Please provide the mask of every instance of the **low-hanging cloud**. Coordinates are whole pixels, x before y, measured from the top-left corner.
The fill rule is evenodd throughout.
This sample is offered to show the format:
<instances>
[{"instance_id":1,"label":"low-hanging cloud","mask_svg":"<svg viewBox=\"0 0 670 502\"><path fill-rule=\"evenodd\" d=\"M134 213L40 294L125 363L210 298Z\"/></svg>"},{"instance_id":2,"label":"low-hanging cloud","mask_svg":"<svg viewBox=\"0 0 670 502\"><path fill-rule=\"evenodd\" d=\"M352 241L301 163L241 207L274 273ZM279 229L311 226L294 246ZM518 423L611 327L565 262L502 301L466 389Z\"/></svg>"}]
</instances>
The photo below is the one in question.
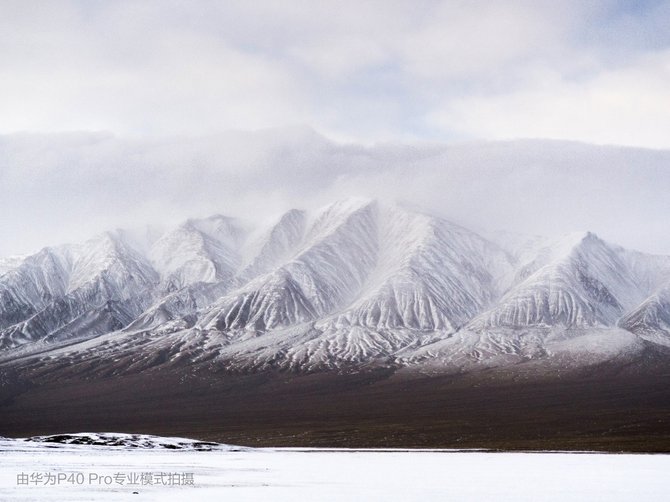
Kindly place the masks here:
<instances>
[{"instance_id":1,"label":"low-hanging cloud","mask_svg":"<svg viewBox=\"0 0 670 502\"><path fill-rule=\"evenodd\" d=\"M372 146L334 142L305 127L154 140L126 139L102 133L0 135L0 256L35 251L44 245L81 240L106 229L137 226L152 223L171 224L189 217L222 213L250 220L265 220L291 207L311 208L353 195L412 204L480 231L506 230L547 236L588 229L613 242L643 251L670 254L667 217L670 207L667 189L670 185L670 151L600 146L569 142L545 141L473 142L447 145L422 143L382 143Z\"/></svg>"}]
</instances>

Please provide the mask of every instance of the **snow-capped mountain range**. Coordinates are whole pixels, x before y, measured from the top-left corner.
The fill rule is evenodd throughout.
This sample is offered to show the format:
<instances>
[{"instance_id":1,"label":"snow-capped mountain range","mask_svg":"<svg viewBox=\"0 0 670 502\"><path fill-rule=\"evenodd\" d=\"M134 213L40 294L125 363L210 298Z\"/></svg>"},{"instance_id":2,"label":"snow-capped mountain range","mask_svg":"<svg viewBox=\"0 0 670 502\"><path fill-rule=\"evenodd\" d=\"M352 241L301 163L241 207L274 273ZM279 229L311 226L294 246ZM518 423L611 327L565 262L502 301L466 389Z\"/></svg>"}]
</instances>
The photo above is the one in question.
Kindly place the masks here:
<instances>
[{"instance_id":1,"label":"snow-capped mountain range","mask_svg":"<svg viewBox=\"0 0 670 502\"><path fill-rule=\"evenodd\" d=\"M0 361L26 359L43 363L64 360L73 367L95 361L115 360L115 371L142 371L158 365L245 370L272 368L303 370L388 366L450 371L527 362L546 364L590 364L670 345L670 258L626 250L585 232L554 239L500 234L487 238L446 220L403 206L362 199L347 199L313 212L292 209L265 227L221 215L187 221L174 228L108 231L83 243L45 248L33 255L0 259Z\"/></svg>"}]
</instances>

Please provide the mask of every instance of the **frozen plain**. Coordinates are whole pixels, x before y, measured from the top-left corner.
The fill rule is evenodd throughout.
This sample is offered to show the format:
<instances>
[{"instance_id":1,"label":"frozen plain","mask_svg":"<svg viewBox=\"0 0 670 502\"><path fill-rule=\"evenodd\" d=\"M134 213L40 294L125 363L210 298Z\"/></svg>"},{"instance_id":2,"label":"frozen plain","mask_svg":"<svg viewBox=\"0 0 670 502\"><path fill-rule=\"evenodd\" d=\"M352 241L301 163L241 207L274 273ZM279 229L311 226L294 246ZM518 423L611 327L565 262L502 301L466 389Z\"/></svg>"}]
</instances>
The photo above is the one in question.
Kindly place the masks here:
<instances>
[{"instance_id":1,"label":"frozen plain","mask_svg":"<svg viewBox=\"0 0 670 502\"><path fill-rule=\"evenodd\" d=\"M670 456L578 453L499 453L475 451L393 450L256 449L201 451L132 448L80 445L56 445L32 444L15 440L1 440L0 445L0 500L210 500L312 500L457 501L504 500L525 501L596 501L663 500L670 492ZM120 485L115 482L100 485L95 476L102 478L120 473L152 473L156 476L160 473L192 473L193 485ZM17 484L19 475L35 473L82 473L84 480L81 484L64 482L54 486Z\"/></svg>"}]
</instances>

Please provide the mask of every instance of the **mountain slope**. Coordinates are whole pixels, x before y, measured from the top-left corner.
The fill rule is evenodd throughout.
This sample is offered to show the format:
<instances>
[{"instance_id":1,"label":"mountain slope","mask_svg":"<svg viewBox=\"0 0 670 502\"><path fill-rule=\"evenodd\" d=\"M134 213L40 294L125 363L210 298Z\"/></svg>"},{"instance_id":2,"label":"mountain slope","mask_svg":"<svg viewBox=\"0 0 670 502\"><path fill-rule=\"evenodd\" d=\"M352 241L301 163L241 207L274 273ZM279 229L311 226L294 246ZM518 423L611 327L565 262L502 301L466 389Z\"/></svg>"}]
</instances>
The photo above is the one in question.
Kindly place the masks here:
<instances>
[{"instance_id":1,"label":"mountain slope","mask_svg":"<svg viewBox=\"0 0 670 502\"><path fill-rule=\"evenodd\" d=\"M72 338L87 338L121 328L138 316L148 305L158 277L143 257L125 243L118 234L105 233L81 245L64 247L59 253L46 249L34 256L28 258L16 269L5 274L2 278L4 328L0 333L3 347L14 347L30 341L43 340L59 342Z\"/></svg>"},{"instance_id":2,"label":"mountain slope","mask_svg":"<svg viewBox=\"0 0 670 502\"><path fill-rule=\"evenodd\" d=\"M609 245L590 232L569 237L557 243L551 249L543 248L533 260L521 266L516 276L518 283L503 296L494 308L480 315L468 325L468 329L479 330L500 327L512 328L522 326L536 326L540 327L559 326L570 328L604 326L613 326L620 317L649 294L650 285L639 280L640 271L634 270L632 263L634 257L623 249Z\"/></svg>"}]
</instances>

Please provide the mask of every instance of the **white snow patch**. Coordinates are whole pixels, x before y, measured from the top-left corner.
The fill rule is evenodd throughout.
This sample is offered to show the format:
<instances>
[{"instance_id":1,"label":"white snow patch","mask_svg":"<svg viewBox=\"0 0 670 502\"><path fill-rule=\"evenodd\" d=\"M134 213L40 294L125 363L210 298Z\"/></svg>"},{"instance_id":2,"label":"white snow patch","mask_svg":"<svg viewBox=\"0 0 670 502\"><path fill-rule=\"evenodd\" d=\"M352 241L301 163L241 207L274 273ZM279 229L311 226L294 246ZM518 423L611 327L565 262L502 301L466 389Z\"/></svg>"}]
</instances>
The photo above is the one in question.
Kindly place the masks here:
<instances>
[{"instance_id":1,"label":"white snow patch","mask_svg":"<svg viewBox=\"0 0 670 502\"><path fill-rule=\"evenodd\" d=\"M309 500L320 501L363 500L407 501L444 500L471 501L581 501L606 500L610 502L637 500L662 500L670 490L670 455L624 455L545 453L488 453L484 452L418 451L252 449L244 451L196 451L135 450L67 445L54 449L17 440L1 440L0 445L0 500L161 500L224 500L247 501L265 500L280 501ZM193 486L129 485L89 483L89 476L114 476L118 473L192 473ZM58 486L17 485L17 475L36 473L82 473L85 481L80 485L64 483Z\"/></svg>"}]
</instances>

